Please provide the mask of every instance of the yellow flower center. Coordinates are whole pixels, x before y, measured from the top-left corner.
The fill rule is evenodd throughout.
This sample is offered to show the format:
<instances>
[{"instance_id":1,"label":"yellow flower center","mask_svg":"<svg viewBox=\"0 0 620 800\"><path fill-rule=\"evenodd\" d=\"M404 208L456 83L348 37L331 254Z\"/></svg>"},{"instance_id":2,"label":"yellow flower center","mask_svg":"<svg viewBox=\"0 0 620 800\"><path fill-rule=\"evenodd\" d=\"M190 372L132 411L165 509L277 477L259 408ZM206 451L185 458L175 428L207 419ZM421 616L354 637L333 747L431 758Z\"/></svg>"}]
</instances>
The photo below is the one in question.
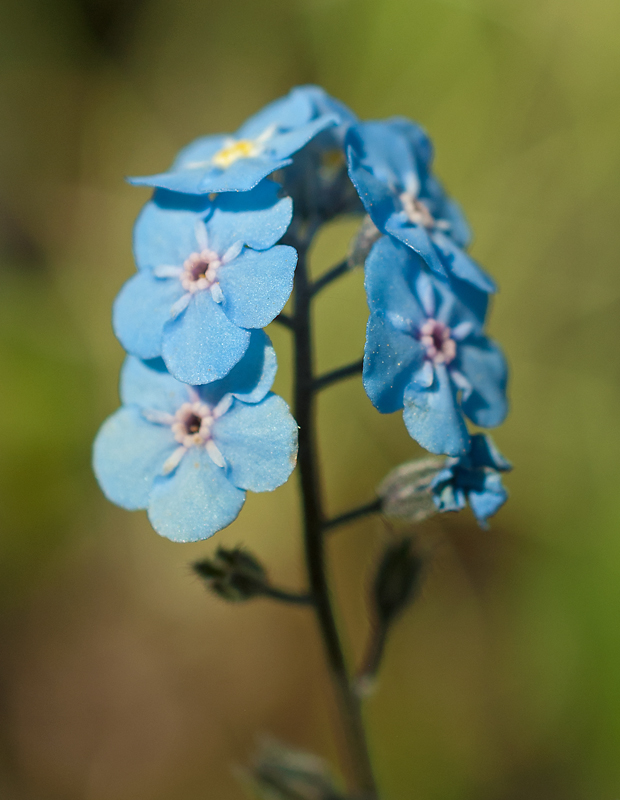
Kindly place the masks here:
<instances>
[{"instance_id":1,"label":"yellow flower center","mask_svg":"<svg viewBox=\"0 0 620 800\"><path fill-rule=\"evenodd\" d=\"M218 151L212 158L212 163L217 167L224 170L240 159L254 157L260 153L262 149L261 145L255 140L245 139L231 142Z\"/></svg>"}]
</instances>

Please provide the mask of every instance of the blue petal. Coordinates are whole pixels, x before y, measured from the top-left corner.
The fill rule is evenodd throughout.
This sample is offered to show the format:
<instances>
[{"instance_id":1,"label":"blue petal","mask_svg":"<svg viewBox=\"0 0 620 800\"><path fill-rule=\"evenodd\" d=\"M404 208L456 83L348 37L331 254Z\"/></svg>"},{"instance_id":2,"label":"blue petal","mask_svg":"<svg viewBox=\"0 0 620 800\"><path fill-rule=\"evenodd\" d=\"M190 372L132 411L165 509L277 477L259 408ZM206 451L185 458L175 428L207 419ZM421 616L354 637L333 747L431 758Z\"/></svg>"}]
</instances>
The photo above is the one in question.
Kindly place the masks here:
<instances>
[{"instance_id":1,"label":"blue petal","mask_svg":"<svg viewBox=\"0 0 620 800\"><path fill-rule=\"evenodd\" d=\"M263 401L254 405L247 405L238 401L213 426L213 439L229 465L228 477L235 486L257 492L270 491L285 483L296 465L297 445L297 425L283 399L270 393Z\"/></svg>"},{"instance_id":2,"label":"blue petal","mask_svg":"<svg viewBox=\"0 0 620 800\"><path fill-rule=\"evenodd\" d=\"M137 407L129 406L120 409L105 421L95 439L93 457L94 472L106 497L116 504L129 510L145 509L148 505L149 494L156 476L160 474L166 460L178 446L169 427L157 425L147 422Z\"/></svg>"},{"instance_id":3,"label":"blue petal","mask_svg":"<svg viewBox=\"0 0 620 800\"><path fill-rule=\"evenodd\" d=\"M163 265L181 267L189 255L200 249L196 239L196 223L199 217L195 211L170 207L152 200L146 204L138 217L134 227L133 240L134 255L138 268L151 270ZM165 202L169 198L179 196L158 192ZM205 213L208 207L203 203Z\"/></svg>"},{"instance_id":4,"label":"blue petal","mask_svg":"<svg viewBox=\"0 0 620 800\"><path fill-rule=\"evenodd\" d=\"M382 413L391 413L403 407L405 388L411 379L411 375L421 367L424 357L424 351L419 342L410 335L401 332L392 327L382 316L372 313L368 321L364 355L363 382L366 393L375 407Z\"/></svg>"},{"instance_id":5,"label":"blue petal","mask_svg":"<svg viewBox=\"0 0 620 800\"><path fill-rule=\"evenodd\" d=\"M269 151L276 157L281 158L285 158L295 153L305 145L320 132L335 125L337 121L336 117L332 115L326 115L312 121L300 128L278 135L274 135L273 139L268 141Z\"/></svg>"},{"instance_id":6,"label":"blue petal","mask_svg":"<svg viewBox=\"0 0 620 800\"><path fill-rule=\"evenodd\" d=\"M267 334L261 329L251 331L249 345L243 357L223 379L201 387L200 392L207 402L215 405L227 392L246 403L256 403L263 399L270 389L273 383L277 369L276 353Z\"/></svg>"},{"instance_id":7,"label":"blue petal","mask_svg":"<svg viewBox=\"0 0 620 800\"><path fill-rule=\"evenodd\" d=\"M209 247L222 254L233 244L240 240L253 249L263 250L272 246L284 235L292 218L292 200L288 198L278 199L279 185L270 180L265 180L252 190L238 193L227 192L218 196L212 216L208 223Z\"/></svg>"},{"instance_id":8,"label":"blue petal","mask_svg":"<svg viewBox=\"0 0 620 800\"><path fill-rule=\"evenodd\" d=\"M298 255L293 247L281 245L262 252L245 249L240 256L218 270L218 278L224 297L222 307L228 318L236 325L246 328L260 328L270 323L285 305L292 291L294 273Z\"/></svg>"},{"instance_id":9,"label":"blue petal","mask_svg":"<svg viewBox=\"0 0 620 800\"><path fill-rule=\"evenodd\" d=\"M250 334L230 322L219 305L214 302L209 291L202 291L195 294L185 312L175 319L166 323L163 336L162 355L167 367L174 377L183 382L194 385L206 384L224 377L243 356L249 344Z\"/></svg>"},{"instance_id":10,"label":"blue petal","mask_svg":"<svg viewBox=\"0 0 620 800\"><path fill-rule=\"evenodd\" d=\"M433 231L432 239L442 256L443 263L449 271L458 278L470 283L482 291L488 293L493 293L497 291L497 287L495 283L469 255L462 250L446 235L439 231Z\"/></svg>"},{"instance_id":11,"label":"blue petal","mask_svg":"<svg viewBox=\"0 0 620 800\"><path fill-rule=\"evenodd\" d=\"M223 469L215 465L203 447L192 447L185 455L176 470L169 476L156 478L151 492L148 513L151 524L159 534L177 542L192 542L206 539L232 522L240 512L245 499L245 493L231 484L227 478Z\"/></svg>"},{"instance_id":12,"label":"blue petal","mask_svg":"<svg viewBox=\"0 0 620 800\"><path fill-rule=\"evenodd\" d=\"M401 214L395 214L386 221L385 231L412 249L422 257L430 269L440 276L445 277L447 272L433 245L433 241L424 227L407 222L403 222Z\"/></svg>"},{"instance_id":13,"label":"blue petal","mask_svg":"<svg viewBox=\"0 0 620 800\"><path fill-rule=\"evenodd\" d=\"M143 359L152 359L162 354L162 334L165 323L169 320L172 305L185 293L178 279L156 279L147 270L133 276L122 288L114 303L112 319L114 332L123 346L129 353Z\"/></svg>"},{"instance_id":14,"label":"blue petal","mask_svg":"<svg viewBox=\"0 0 620 800\"><path fill-rule=\"evenodd\" d=\"M213 168L203 174L203 178L196 190L196 193L215 193L233 191L249 191L260 183L267 175L292 163L291 158L281 158L275 157L266 152L263 155L251 158L240 158L224 170Z\"/></svg>"},{"instance_id":15,"label":"blue petal","mask_svg":"<svg viewBox=\"0 0 620 800\"><path fill-rule=\"evenodd\" d=\"M153 175L127 178L130 184L158 187L175 192L195 194L200 192L200 186L206 170L212 169L210 165L212 157L224 146L227 136L223 135L213 135L199 138L186 147L182 149L169 170L163 173ZM190 169L189 164L198 164Z\"/></svg>"},{"instance_id":16,"label":"blue petal","mask_svg":"<svg viewBox=\"0 0 620 800\"><path fill-rule=\"evenodd\" d=\"M470 459L473 467L488 467L500 471L508 471L512 469L511 463L504 458L495 445L490 435L486 434L475 434L471 440Z\"/></svg>"},{"instance_id":17,"label":"blue petal","mask_svg":"<svg viewBox=\"0 0 620 800\"><path fill-rule=\"evenodd\" d=\"M356 155L359 163L373 173L375 177L389 186L395 194L404 191L406 187L406 181L409 176L418 176L418 165L409 143L396 127L391 126L389 121L368 121L352 126L347 134L346 143Z\"/></svg>"},{"instance_id":18,"label":"blue petal","mask_svg":"<svg viewBox=\"0 0 620 800\"><path fill-rule=\"evenodd\" d=\"M496 513L499 509L506 501L508 497L508 493L502 484L500 475L496 473L492 473L485 476L484 488L480 490L473 490L468 493L468 500L474 514L483 527L486 527L486 519Z\"/></svg>"},{"instance_id":19,"label":"blue petal","mask_svg":"<svg viewBox=\"0 0 620 800\"><path fill-rule=\"evenodd\" d=\"M412 151L416 157L416 163L425 170L429 170L434 155L432 143L428 135L421 126L404 117L391 117L389 121L390 126L397 131L407 140Z\"/></svg>"},{"instance_id":20,"label":"blue petal","mask_svg":"<svg viewBox=\"0 0 620 800\"><path fill-rule=\"evenodd\" d=\"M404 402L404 421L411 436L423 447L433 453L454 456L461 455L468 451L469 437L465 423L457 402L456 390L449 377L445 365L436 365L435 370L436 380L432 387L426 390L419 390L410 384L405 391Z\"/></svg>"},{"instance_id":21,"label":"blue petal","mask_svg":"<svg viewBox=\"0 0 620 800\"><path fill-rule=\"evenodd\" d=\"M347 153L349 176L367 212L380 231L385 232L385 225L389 217L400 210L400 206L397 202L393 193L385 182L381 181L361 165L358 157L353 148L349 147Z\"/></svg>"},{"instance_id":22,"label":"blue petal","mask_svg":"<svg viewBox=\"0 0 620 800\"><path fill-rule=\"evenodd\" d=\"M296 87L287 95L271 102L248 119L239 129L234 138L245 138L254 139L261 135L265 130L274 125L281 130L289 130L303 125L311 120L314 111L311 100L307 92L303 91L303 87Z\"/></svg>"},{"instance_id":23,"label":"blue petal","mask_svg":"<svg viewBox=\"0 0 620 800\"><path fill-rule=\"evenodd\" d=\"M365 272L365 285L368 303L371 310L379 313L393 315L410 322L421 323L426 319L426 315L413 291L416 279L423 267L421 259L405 247L386 236L379 240L373 247L366 261Z\"/></svg>"},{"instance_id":24,"label":"blue petal","mask_svg":"<svg viewBox=\"0 0 620 800\"><path fill-rule=\"evenodd\" d=\"M481 336L469 338L461 344L458 350L460 369L474 389L469 397L463 401L463 410L474 423L482 427L494 427L502 423L507 413L508 407L506 395L507 373L507 364L499 346L491 340Z\"/></svg>"},{"instance_id":25,"label":"blue petal","mask_svg":"<svg viewBox=\"0 0 620 800\"><path fill-rule=\"evenodd\" d=\"M174 414L181 405L189 400L187 386L174 379L168 372L162 369L163 360L159 369L155 366L154 362L145 362L130 356L125 361L121 370L120 383L120 391L121 401L126 405L132 404L144 409L152 409Z\"/></svg>"}]
</instances>

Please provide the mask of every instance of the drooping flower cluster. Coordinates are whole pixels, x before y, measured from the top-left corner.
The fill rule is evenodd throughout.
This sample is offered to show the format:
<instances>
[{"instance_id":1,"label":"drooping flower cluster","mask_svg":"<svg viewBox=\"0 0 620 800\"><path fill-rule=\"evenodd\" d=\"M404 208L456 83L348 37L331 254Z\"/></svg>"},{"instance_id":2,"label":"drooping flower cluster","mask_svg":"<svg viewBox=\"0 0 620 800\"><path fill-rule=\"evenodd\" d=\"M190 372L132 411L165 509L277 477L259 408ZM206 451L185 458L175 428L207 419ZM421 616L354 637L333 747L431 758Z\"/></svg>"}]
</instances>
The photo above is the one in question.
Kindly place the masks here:
<instances>
[{"instance_id":1,"label":"drooping flower cluster","mask_svg":"<svg viewBox=\"0 0 620 800\"><path fill-rule=\"evenodd\" d=\"M365 241L375 241L366 260L366 289L370 311L364 355L363 383L370 400L382 414L404 409L404 421L411 436L432 453L451 456L437 508L451 511L468 497L478 517L486 519L488 503L480 516L476 510L475 491L463 487L465 462L478 469L465 418L484 428L500 425L506 413L506 365L499 347L483 333L489 295L496 290L493 282L468 254L469 230L461 212L432 173L432 145L420 127L400 117L381 122L360 122L351 111L316 86L299 87L254 115L233 135L204 136L183 149L167 172L129 180L133 184L153 187L155 193L139 215L134 232L135 275L123 286L113 306L113 329L129 355L121 376L122 407L104 423L95 443L94 468L105 494L127 509L146 509L157 532L179 542L206 538L232 521L242 508L246 490L271 491L288 479L296 461L297 427L284 401L270 392L276 370L275 353L263 329L281 313L292 291L297 258L295 247L280 242L289 229L313 228L344 213L367 213L363 226Z\"/></svg>"}]
</instances>

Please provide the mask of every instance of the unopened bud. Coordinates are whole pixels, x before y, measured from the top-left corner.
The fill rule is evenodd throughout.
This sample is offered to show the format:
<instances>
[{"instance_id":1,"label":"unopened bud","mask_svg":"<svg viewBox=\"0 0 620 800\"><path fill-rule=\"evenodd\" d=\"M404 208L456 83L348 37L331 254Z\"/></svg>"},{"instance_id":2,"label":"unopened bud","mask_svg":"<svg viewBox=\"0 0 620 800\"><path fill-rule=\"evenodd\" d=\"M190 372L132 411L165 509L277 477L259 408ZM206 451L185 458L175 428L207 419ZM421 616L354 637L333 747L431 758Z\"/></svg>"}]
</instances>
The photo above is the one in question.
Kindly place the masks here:
<instances>
[{"instance_id":1,"label":"unopened bud","mask_svg":"<svg viewBox=\"0 0 620 800\"><path fill-rule=\"evenodd\" d=\"M259 755L250 771L249 777L255 790L263 800L346 800L335 788L327 763L323 759L310 753L290 749L271 739L264 744Z\"/></svg>"},{"instance_id":2,"label":"unopened bud","mask_svg":"<svg viewBox=\"0 0 620 800\"><path fill-rule=\"evenodd\" d=\"M399 518L412 522L420 522L436 514L438 510L433 500L431 492L431 484L434 478L444 466L444 458L432 456L403 463L390 472L377 489L377 493L381 499L382 503L381 509L383 514L389 517Z\"/></svg>"},{"instance_id":3,"label":"unopened bud","mask_svg":"<svg viewBox=\"0 0 620 800\"><path fill-rule=\"evenodd\" d=\"M374 587L374 597L377 614L380 621L384 626L390 623L395 616L411 602L419 585L424 561L412 550L412 541L407 538L395 544L389 545L384 554L376 575Z\"/></svg>"},{"instance_id":4,"label":"unopened bud","mask_svg":"<svg viewBox=\"0 0 620 800\"><path fill-rule=\"evenodd\" d=\"M369 253L376 241L380 239L382 235L367 214L363 219L362 223L356 235L353 239L350 246L347 258L350 269L364 264Z\"/></svg>"},{"instance_id":5,"label":"unopened bud","mask_svg":"<svg viewBox=\"0 0 620 800\"><path fill-rule=\"evenodd\" d=\"M229 601L236 602L244 601L263 593L266 585L266 573L261 564L250 554L240 548L228 549L220 547L213 558L194 563L193 567L199 576L204 579L210 589L221 597Z\"/></svg>"}]
</instances>

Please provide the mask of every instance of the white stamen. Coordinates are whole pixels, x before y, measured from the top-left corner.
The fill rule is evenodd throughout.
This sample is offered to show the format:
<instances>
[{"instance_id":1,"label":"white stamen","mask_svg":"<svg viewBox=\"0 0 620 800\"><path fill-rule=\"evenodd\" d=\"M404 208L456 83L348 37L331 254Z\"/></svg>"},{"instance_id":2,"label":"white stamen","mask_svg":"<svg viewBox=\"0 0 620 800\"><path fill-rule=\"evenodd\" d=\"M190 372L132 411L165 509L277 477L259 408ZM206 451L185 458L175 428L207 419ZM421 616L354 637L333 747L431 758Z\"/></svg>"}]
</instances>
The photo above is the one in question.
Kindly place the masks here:
<instances>
[{"instance_id":1,"label":"white stamen","mask_svg":"<svg viewBox=\"0 0 620 800\"><path fill-rule=\"evenodd\" d=\"M205 446L207 453L211 459L217 466L222 468L226 467L226 462L222 454L212 439L207 441Z\"/></svg>"},{"instance_id":2,"label":"white stamen","mask_svg":"<svg viewBox=\"0 0 620 800\"><path fill-rule=\"evenodd\" d=\"M255 141L259 143L263 143L272 137L277 130L277 125L274 123L269 126L257 137Z\"/></svg>"},{"instance_id":3,"label":"white stamen","mask_svg":"<svg viewBox=\"0 0 620 800\"><path fill-rule=\"evenodd\" d=\"M213 417L216 419L220 417L226 413L229 409L234 399L232 393L226 393L222 398L213 410Z\"/></svg>"},{"instance_id":4,"label":"white stamen","mask_svg":"<svg viewBox=\"0 0 620 800\"><path fill-rule=\"evenodd\" d=\"M156 267L153 271L154 276L158 278L171 278L180 277L182 272L182 268L177 266L169 265L161 265Z\"/></svg>"},{"instance_id":5,"label":"white stamen","mask_svg":"<svg viewBox=\"0 0 620 800\"><path fill-rule=\"evenodd\" d=\"M459 371L455 369L450 369L450 376L456 385L463 393L462 401L465 402L469 397L473 391L473 387L467 378Z\"/></svg>"},{"instance_id":6,"label":"white stamen","mask_svg":"<svg viewBox=\"0 0 620 800\"><path fill-rule=\"evenodd\" d=\"M192 296L189 292L180 297L173 305L170 310L170 317L173 319L177 318L188 306Z\"/></svg>"},{"instance_id":7,"label":"white stamen","mask_svg":"<svg viewBox=\"0 0 620 800\"><path fill-rule=\"evenodd\" d=\"M464 339L470 334L473 329L473 323L469 321L465 321L452 328L451 334L452 338L458 341L462 341Z\"/></svg>"},{"instance_id":8,"label":"white stamen","mask_svg":"<svg viewBox=\"0 0 620 800\"><path fill-rule=\"evenodd\" d=\"M198 245L200 250L203 251L208 249L208 232L205 224L203 220L200 219L195 222L195 234Z\"/></svg>"},{"instance_id":9,"label":"white stamen","mask_svg":"<svg viewBox=\"0 0 620 800\"><path fill-rule=\"evenodd\" d=\"M224 296L219 283L213 283L210 288L211 296L215 303L220 304L224 301Z\"/></svg>"},{"instance_id":10,"label":"white stamen","mask_svg":"<svg viewBox=\"0 0 620 800\"><path fill-rule=\"evenodd\" d=\"M243 248L243 241L237 241L227 249L221 259L221 264L226 264L235 259L241 252Z\"/></svg>"},{"instance_id":11,"label":"white stamen","mask_svg":"<svg viewBox=\"0 0 620 800\"><path fill-rule=\"evenodd\" d=\"M177 467L187 451L187 448L183 446L180 446L172 453L164 463L162 471L163 475L167 475L171 473Z\"/></svg>"},{"instance_id":12,"label":"white stamen","mask_svg":"<svg viewBox=\"0 0 620 800\"><path fill-rule=\"evenodd\" d=\"M146 420L155 424L166 425L171 425L175 422L175 416L169 413L154 409L146 409L142 411L142 415Z\"/></svg>"}]
</instances>

